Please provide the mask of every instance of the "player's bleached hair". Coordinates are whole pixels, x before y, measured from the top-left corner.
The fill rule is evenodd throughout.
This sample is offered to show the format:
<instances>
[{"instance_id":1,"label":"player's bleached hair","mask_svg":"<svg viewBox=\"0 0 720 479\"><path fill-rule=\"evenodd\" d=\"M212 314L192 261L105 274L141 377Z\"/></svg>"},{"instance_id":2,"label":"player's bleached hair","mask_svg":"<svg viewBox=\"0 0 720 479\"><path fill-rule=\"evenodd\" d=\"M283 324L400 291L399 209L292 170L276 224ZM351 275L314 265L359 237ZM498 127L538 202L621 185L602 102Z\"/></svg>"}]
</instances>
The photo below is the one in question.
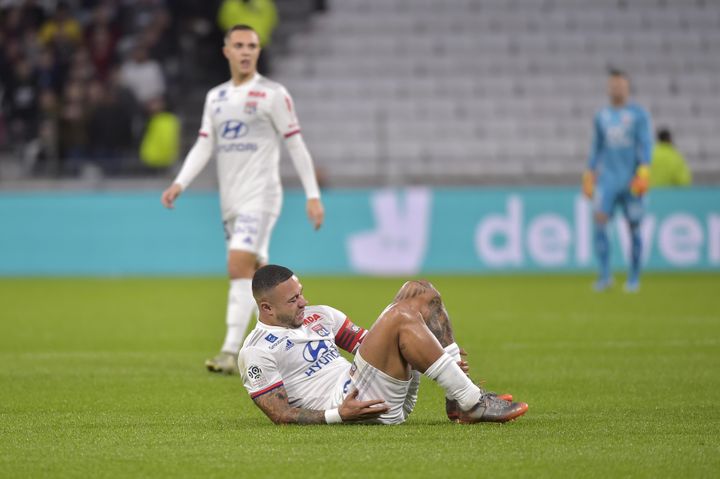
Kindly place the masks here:
<instances>
[{"instance_id":1,"label":"player's bleached hair","mask_svg":"<svg viewBox=\"0 0 720 479\"><path fill-rule=\"evenodd\" d=\"M295 274L289 269L279 265L270 264L260 267L255 273L252 280L252 288L253 296L258 300L262 294L291 278Z\"/></svg>"},{"instance_id":2,"label":"player's bleached hair","mask_svg":"<svg viewBox=\"0 0 720 479\"><path fill-rule=\"evenodd\" d=\"M224 37L226 41L234 31L251 31L257 34L257 32L252 26L245 24L237 24L228 29Z\"/></svg>"}]
</instances>

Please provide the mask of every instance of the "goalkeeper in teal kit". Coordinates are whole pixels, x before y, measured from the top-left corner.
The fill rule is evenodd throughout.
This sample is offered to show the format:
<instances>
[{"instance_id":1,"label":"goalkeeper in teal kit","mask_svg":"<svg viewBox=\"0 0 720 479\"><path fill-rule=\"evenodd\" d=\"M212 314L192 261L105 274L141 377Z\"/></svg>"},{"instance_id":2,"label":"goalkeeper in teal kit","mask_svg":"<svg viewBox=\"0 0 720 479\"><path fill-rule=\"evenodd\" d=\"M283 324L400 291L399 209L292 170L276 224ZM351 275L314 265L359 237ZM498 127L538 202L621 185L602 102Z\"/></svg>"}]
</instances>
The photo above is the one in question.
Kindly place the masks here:
<instances>
[{"instance_id":1,"label":"goalkeeper in teal kit","mask_svg":"<svg viewBox=\"0 0 720 479\"><path fill-rule=\"evenodd\" d=\"M630 264L625 290L632 293L638 290L643 246L640 229L640 225L644 212L645 195L649 182L649 165L652 149L651 119L649 113L639 105L628 101L630 93L629 79L623 72L611 71L608 81L608 93L611 104L599 110L594 119L594 138L587 169L583 176L583 193L592 199L595 229L594 244L599 266L599 275L594 287L598 291L607 290L612 284L610 269L610 256L608 224L616 207L620 208L628 222L631 241Z\"/></svg>"}]
</instances>

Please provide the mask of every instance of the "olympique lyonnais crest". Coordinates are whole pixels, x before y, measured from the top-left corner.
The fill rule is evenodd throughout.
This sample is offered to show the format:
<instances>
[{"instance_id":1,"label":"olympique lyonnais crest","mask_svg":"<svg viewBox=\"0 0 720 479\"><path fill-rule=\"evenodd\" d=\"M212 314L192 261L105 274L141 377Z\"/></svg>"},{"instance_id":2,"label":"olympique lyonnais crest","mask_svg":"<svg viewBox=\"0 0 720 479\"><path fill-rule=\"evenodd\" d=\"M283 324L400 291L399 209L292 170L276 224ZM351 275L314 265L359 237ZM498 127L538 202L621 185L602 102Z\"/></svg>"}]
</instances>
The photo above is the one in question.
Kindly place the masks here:
<instances>
[{"instance_id":1,"label":"olympique lyonnais crest","mask_svg":"<svg viewBox=\"0 0 720 479\"><path fill-rule=\"evenodd\" d=\"M244 112L247 114L251 115L256 113L257 109L257 101L246 101L244 108Z\"/></svg>"},{"instance_id":2,"label":"olympique lyonnais crest","mask_svg":"<svg viewBox=\"0 0 720 479\"><path fill-rule=\"evenodd\" d=\"M321 324L317 324L313 326L312 325L311 329L318 334L323 337L326 337L330 335L329 331Z\"/></svg>"}]
</instances>

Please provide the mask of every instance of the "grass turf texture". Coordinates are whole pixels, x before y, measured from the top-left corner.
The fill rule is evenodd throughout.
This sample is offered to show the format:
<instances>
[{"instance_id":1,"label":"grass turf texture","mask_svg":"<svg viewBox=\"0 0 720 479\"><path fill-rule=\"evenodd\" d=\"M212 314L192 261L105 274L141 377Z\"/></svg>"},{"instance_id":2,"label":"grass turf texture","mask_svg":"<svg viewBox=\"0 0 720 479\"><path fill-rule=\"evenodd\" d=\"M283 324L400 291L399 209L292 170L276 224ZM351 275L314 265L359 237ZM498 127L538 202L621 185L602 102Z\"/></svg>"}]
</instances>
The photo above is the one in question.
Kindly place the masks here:
<instances>
[{"instance_id":1,"label":"grass turf texture","mask_svg":"<svg viewBox=\"0 0 720 479\"><path fill-rule=\"evenodd\" d=\"M511 393L531 406L526 416L511 424L459 426L445 419L443 395L438 386L424 379L416 411L403 426L273 426L251 402L238 378L205 373L202 360L215 353L224 333L225 279L0 279L0 477L300 477L325 475L329 477L551 477L564 476L707 477L720 475L720 343L720 277L716 275L646 275L639 295L624 295L618 287L603 295L590 292L590 276L431 277L444 295L460 343L468 350L472 376L494 390ZM358 324L369 326L403 281L395 279L343 278L303 278L310 302L331 304L347 312Z\"/></svg>"}]
</instances>

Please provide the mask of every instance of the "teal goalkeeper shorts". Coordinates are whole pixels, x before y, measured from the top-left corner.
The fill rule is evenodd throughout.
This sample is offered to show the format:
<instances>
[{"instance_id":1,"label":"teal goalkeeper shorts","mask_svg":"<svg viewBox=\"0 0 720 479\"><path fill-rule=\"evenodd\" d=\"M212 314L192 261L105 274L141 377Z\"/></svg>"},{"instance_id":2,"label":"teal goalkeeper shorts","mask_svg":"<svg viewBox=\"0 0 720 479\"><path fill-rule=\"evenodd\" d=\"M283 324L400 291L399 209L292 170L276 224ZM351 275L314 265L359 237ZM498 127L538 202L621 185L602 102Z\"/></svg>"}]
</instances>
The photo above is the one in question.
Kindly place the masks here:
<instances>
[{"instance_id":1,"label":"teal goalkeeper shorts","mask_svg":"<svg viewBox=\"0 0 720 479\"><path fill-rule=\"evenodd\" d=\"M603 182L598 182L594 193L593 202L594 211L605 213L610 218L614 214L615 208L619 206L627 220L632 223L640 222L645 212L645 196L636 196L631 193L628 185L618 186Z\"/></svg>"}]
</instances>

